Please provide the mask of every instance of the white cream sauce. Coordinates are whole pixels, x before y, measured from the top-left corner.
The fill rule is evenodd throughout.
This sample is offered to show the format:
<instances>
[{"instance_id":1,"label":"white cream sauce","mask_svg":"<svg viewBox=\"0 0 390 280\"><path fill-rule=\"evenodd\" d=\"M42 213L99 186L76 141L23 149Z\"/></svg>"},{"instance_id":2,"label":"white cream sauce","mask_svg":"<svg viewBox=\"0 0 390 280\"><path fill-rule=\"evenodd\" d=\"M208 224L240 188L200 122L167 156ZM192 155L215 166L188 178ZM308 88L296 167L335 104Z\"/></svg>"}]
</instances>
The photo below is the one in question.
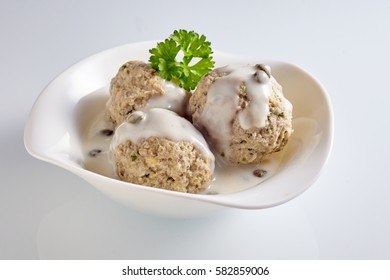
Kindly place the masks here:
<instances>
[{"instance_id":1,"label":"white cream sauce","mask_svg":"<svg viewBox=\"0 0 390 280\"><path fill-rule=\"evenodd\" d=\"M159 108L164 108L173 111L182 116L184 116L185 112L185 105L188 99L187 92L183 89L174 83L161 78L157 77L163 89L164 95L159 96L155 96L150 99L144 109Z\"/></svg>"},{"instance_id":2,"label":"white cream sauce","mask_svg":"<svg viewBox=\"0 0 390 280\"><path fill-rule=\"evenodd\" d=\"M272 93L272 89L270 69L269 65L262 65L258 66L252 65L244 66L226 66L219 69L220 73L229 73L218 79L211 85L207 95L207 99L200 117L201 122L215 143L218 150L223 151L228 156L231 136L232 122L238 111L238 119L241 127L246 130L252 128L263 128L266 124L267 116L269 112L269 98ZM239 106L239 97L240 87L243 87L249 101L247 107L241 110Z\"/></svg>"},{"instance_id":3,"label":"white cream sauce","mask_svg":"<svg viewBox=\"0 0 390 280\"><path fill-rule=\"evenodd\" d=\"M105 105L108 99L108 88L103 88L88 95L86 99L79 106L78 110L85 113L80 115L78 122L80 125L80 139L84 157L83 164L86 169L99 174L119 180L116 174L114 165L110 159L110 145L113 139L114 134L108 136L107 132L113 129L112 125L104 120L104 113ZM224 194L231 193L246 189L256 185L271 177L277 169L283 157L284 151L272 155L261 164L244 166L226 165L222 163L216 163L214 173L214 180L204 194ZM266 175L261 178L253 175L253 170L259 169L267 171ZM183 129L180 125L176 127L182 129L175 129L172 133L184 134ZM140 138L140 135L129 135L134 139ZM146 134L149 132L143 132L139 129L133 132L138 132ZM93 153L93 157L90 153L97 150L101 152ZM167 125L160 122L162 126ZM177 139L181 138L176 135Z\"/></svg>"},{"instance_id":4,"label":"white cream sauce","mask_svg":"<svg viewBox=\"0 0 390 280\"><path fill-rule=\"evenodd\" d=\"M212 143L216 146L216 150L228 152L230 144L231 132L231 123L234 117L234 112L236 112L238 108L238 97L237 93L239 89L240 83L239 81L231 80L225 80L227 81L217 84L215 83L208 93L207 97L207 101L202 112L199 119L203 126L207 131L208 136L212 139Z\"/></svg>"}]
</instances>

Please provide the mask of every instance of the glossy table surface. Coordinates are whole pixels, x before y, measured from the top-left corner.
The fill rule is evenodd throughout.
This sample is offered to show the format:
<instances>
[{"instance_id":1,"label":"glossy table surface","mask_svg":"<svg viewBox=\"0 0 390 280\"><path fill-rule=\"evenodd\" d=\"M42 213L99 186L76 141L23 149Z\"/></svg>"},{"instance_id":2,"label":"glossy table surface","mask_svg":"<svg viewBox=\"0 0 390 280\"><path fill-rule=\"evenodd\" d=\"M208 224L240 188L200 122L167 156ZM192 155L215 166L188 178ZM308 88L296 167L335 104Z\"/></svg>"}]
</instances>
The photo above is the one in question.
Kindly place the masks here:
<instances>
[{"instance_id":1,"label":"glossy table surface","mask_svg":"<svg viewBox=\"0 0 390 280\"><path fill-rule=\"evenodd\" d=\"M214 1L196 1L191 8L178 1L123 1L21 1L0 1L0 71L2 108L0 112L1 138L0 176L0 259L390 259L390 184L388 179L390 151L387 147L390 138L389 125L390 94L388 88L390 56L390 38L388 30L390 23L390 1L345 1L335 4L324 1ZM104 196L86 182L66 171L33 158L25 151L23 143L23 129L31 107L45 85L69 66L94 53L126 43L164 39L176 28L194 30L207 36L215 49L239 55L287 61L299 65L317 77L329 92L334 111L335 136L332 153L320 177L305 193L285 204L265 210L230 210L206 218L182 220L159 218L135 212L116 203Z\"/></svg>"}]
</instances>

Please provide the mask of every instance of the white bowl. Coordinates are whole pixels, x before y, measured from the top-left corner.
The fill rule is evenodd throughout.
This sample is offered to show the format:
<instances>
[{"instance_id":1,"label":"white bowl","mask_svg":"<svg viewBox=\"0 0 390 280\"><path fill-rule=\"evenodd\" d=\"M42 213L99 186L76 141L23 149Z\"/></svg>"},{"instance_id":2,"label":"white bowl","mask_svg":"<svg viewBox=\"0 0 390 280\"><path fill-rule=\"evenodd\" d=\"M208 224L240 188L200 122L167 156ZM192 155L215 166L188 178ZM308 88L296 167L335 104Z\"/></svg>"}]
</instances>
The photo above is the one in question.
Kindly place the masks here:
<instances>
[{"instance_id":1,"label":"white bowl","mask_svg":"<svg viewBox=\"0 0 390 280\"><path fill-rule=\"evenodd\" d=\"M294 118L293 125L295 130L286 147L282 161L278 169L270 178L255 186L235 193L211 195L191 194L170 191L127 183L91 172L83 168L83 157L81 151L79 121L75 109L80 100L98 89L108 85L120 66L125 62L131 60L140 60L147 61L149 57L149 49L155 46L156 42L141 42L113 48L91 56L74 65L55 78L43 91L35 103L29 116L25 129L24 141L27 150L32 156L59 166L83 178L103 193L120 203L143 212L164 216L177 217L188 217L201 216L227 207L253 209L272 207L290 200L305 191L318 177L330 153L333 139L333 115L330 101L325 89L315 78L297 66L284 62L240 57L218 52L213 53L217 67L230 64L266 63L271 66L273 75L283 87L284 93L294 106L293 114Z\"/></svg>"}]
</instances>

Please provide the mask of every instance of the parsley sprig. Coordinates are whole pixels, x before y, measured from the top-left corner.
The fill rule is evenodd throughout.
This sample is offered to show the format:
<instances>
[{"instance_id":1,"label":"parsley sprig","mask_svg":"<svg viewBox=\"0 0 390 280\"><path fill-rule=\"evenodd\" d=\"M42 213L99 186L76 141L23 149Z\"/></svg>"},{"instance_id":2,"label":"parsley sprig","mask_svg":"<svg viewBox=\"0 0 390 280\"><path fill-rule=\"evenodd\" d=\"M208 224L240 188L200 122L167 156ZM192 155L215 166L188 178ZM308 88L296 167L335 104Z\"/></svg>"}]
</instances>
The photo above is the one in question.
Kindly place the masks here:
<instances>
[{"instance_id":1,"label":"parsley sprig","mask_svg":"<svg viewBox=\"0 0 390 280\"><path fill-rule=\"evenodd\" d=\"M214 66L212 54L211 44L204 35L199 36L198 34L193 31L179 30L180 31L175 30L166 41L157 43L157 46L149 51L152 54L149 60L152 66L162 78L176 83L181 87L188 91L193 90L203 75L204 75L211 71ZM182 61L176 61L176 58L181 50L183 56Z\"/></svg>"}]
</instances>

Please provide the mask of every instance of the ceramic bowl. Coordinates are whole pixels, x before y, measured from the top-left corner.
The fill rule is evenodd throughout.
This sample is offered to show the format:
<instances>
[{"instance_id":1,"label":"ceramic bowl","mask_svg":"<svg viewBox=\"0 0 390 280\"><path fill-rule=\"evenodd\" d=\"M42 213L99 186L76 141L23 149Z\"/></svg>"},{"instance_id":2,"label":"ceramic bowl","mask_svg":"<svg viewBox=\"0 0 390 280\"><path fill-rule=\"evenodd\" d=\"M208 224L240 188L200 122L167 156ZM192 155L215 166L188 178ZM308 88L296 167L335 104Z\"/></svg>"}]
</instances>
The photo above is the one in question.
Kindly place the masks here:
<instances>
[{"instance_id":1,"label":"ceramic bowl","mask_svg":"<svg viewBox=\"0 0 390 280\"><path fill-rule=\"evenodd\" d=\"M214 51L214 57L217 67L232 64L265 63L271 66L273 75L282 86L285 95L293 105L293 124L294 132L285 148L283 158L276 172L262 183L241 191L227 194L206 195L181 193L127 183L100 175L85 169L81 150L80 123L76 108L81 100L96 90L107 86L122 64L130 60L139 60L148 61L150 48L154 47L157 42L140 42L126 45L110 49L91 56L70 67L49 83L36 100L26 124L24 139L26 149L33 156L41 160L54 164L71 172L87 181L103 193L116 201L134 209L155 215L186 218L206 215L222 209L231 208L259 209L275 206L291 200L306 190L318 177L330 153L333 139L333 114L330 100L326 91L319 81L298 66L285 62L243 57Z\"/></svg>"}]
</instances>

